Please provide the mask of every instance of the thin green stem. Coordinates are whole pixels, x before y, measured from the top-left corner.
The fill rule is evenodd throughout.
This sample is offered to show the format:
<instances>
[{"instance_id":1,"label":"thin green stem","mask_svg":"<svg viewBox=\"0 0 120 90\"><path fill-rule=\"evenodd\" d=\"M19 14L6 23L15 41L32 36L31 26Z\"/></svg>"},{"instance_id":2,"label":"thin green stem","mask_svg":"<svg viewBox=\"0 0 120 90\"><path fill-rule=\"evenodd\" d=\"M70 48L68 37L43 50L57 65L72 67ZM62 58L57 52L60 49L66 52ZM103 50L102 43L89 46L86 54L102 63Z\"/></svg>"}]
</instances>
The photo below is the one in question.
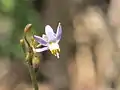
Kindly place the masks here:
<instances>
[{"instance_id":1,"label":"thin green stem","mask_svg":"<svg viewBox=\"0 0 120 90\"><path fill-rule=\"evenodd\" d=\"M37 84L36 74L33 67L32 67L32 59L33 59L33 55L34 55L31 45L29 43L26 37L26 33L24 35L23 39L20 40L20 44L21 44L23 50L25 55L26 64L29 70L30 76L31 77L32 84L34 88L34 90L38 90L38 83ZM28 46L28 52L26 52L25 43L26 42L27 45ZM24 41L26 41L24 42Z\"/></svg>"},{"instance_id":2,"label":"thin green stem","mask_svg":"<svg viewBox=\"0 0 120 90\"><path fill-rule=\"evenodd\" d=\"M34 90L38 90L38 85L35 72L33 68L32 69L31 65L28 64L28 68L29 70L32 83L32 84L34 88Z\"/></svg>"}]
</instances>

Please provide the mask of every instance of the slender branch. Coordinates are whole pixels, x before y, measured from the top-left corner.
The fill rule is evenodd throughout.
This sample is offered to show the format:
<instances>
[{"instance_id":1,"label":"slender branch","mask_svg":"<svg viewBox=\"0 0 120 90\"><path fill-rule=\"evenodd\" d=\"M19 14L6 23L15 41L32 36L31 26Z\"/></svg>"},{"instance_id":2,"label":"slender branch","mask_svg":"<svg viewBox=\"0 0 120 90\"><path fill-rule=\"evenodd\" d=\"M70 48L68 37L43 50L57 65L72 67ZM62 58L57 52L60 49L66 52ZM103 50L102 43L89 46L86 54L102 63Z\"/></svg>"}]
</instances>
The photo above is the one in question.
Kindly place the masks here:
<instances>
[{"instance_id":1,"label":"slender branch","mask_svg":"<svg viewBox=\"0 0 120 90\"><path fill-rule=\"evenodd\" d=\"M34 89L34 90L38 90L38 86L36 76L34 69L32 68L30 64L27 64L31 78Z\"/></svg>"},{"instance_id":2,"label":"slender branch","mask_svg":"<svg viewBox=\"0 0 120 90\"><path fill-rule=\"evenodd\" d=\"M31 62L33 58L33 52L31 47L29 43L26 38L25 36L23 40L22 38L20 41L20 43L24 52L26 56L25 55L26 59L25 57L26 61L26 63L29 70L30 75L33 87L34 87L34 90L38 90L38 86L36 76L36 74L33 67L32 68ZM26 53L24 40L27 42L29 49L28 53Z\"/></svg>"}]
</instances>

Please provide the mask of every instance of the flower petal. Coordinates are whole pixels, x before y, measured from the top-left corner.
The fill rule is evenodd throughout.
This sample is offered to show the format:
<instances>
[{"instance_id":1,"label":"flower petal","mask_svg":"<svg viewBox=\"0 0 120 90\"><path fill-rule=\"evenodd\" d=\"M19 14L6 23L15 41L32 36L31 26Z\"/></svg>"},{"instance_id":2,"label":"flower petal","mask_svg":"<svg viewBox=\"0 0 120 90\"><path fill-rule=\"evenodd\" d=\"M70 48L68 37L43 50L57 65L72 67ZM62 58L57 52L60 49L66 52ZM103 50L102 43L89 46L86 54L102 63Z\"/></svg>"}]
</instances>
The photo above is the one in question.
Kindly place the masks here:
<instances>
[{"instance_id":1,"label":"flower petal","mask_svg":"<svg viewBox=\"0 0 120 90\"><path fill-rule=\"evenodd\" d=\"M42 37L44 40L48 42L48 37L44 34L43 33Z\"/></svg>"},{"instance_id":2,"label":"flower petal","mask_svg":"<svg viewBox=\"0 0 120 90\"><path fill-rule=\"evenodd\" d=\"M55 32L54 34L53 30L50 25L46 25L45 28L45 32L48 38L49 43L50 42L55 40L56 39L55 36Z\"/></svg>"},{"instance_id":3,"label":"flower petal","mask_svg":"<svg viewBox=\"0 0 120 90\"><path fill-rule=\"evenodd\" d=\"M36 52L42 52L48 50L48 47L42 47L44 48L40 48L33 50Z\"/></svg>"},{"instance_id":4,"label":"flower petal","mask_svg":"<svg viewBox=\"0 0 120 90\"><path fill-rule=\"evenodd\" d=\"M45 41L42 37L34 35L35 36L33 36L36 41L42 45L47 46L47 41Z\"/></svg>"},{"instance_id":5,"label":"flower petal","mask_svg":"<svg viewBox=\"0 0 120 90\"><path fill-rule=\"evenodd\" d=\"M58 42L59 42L61 38L62 30L61 23L59 23L57 28L56 37Z\"/></svg>"}]
</instances>

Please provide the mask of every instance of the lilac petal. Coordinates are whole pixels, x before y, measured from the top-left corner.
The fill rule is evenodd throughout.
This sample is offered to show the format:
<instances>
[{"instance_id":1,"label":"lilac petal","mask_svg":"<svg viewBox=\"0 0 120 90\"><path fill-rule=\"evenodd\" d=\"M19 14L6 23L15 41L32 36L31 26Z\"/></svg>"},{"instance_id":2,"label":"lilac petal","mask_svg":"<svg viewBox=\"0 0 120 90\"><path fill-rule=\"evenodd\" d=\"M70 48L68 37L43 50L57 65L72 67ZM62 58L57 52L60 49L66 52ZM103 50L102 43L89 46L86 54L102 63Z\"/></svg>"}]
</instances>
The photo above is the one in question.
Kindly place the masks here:
<instances>
[{"instance_id":1,"label":"lilac petal","mask_svg":"<svg viewBox=\"0 0 120 90\"><path fill-rule=\"evenodd\" d=\"M61 23L59 23L57 28L56 37L59 42L61 38L62 30Z\"/></svg>"},{"instance_id":2,"label":"lilac petal","mask_svg":"<svg viewBox=\"0 0 120 90\"><path fill-rule=\"evenodd\" d=\"M45 51L49 49L48 47L45 47L41 48L35 49L35 52L41 52Z\"/></svg>"},{"instance_id":3,"label":"lilac petal","mask_svg":"<svg viewBox=\"0 0 120 90\"><path fill-rule=\"evenodd\" d=\"M42 37L44 40L48 42L48 37L44 34L43 33Z\"/></svg>"},{"instance_id":4,"label":"lilac petal","mask_svg":"<svg viewBox=\"0 0 120 90\"><path fill-rule=\"evenodd\" d=\"M45 41L42 37L34 35L35 36L33 36L36 41L42 45L47 46L47 41Z\"/></svg>"},{"instance_id":5,"label":"lilac petal","mask_svg":"<svg viewBox=\"0 0 120 90\"><path fill-rule=\"evenodd\" d=\"M48 38L49 43L50 41L54 41L55 39L55 33L54 33L52 28L50 27L52 26L46 25L45 28L45 32Z\"/></svg>"}]
</instances>

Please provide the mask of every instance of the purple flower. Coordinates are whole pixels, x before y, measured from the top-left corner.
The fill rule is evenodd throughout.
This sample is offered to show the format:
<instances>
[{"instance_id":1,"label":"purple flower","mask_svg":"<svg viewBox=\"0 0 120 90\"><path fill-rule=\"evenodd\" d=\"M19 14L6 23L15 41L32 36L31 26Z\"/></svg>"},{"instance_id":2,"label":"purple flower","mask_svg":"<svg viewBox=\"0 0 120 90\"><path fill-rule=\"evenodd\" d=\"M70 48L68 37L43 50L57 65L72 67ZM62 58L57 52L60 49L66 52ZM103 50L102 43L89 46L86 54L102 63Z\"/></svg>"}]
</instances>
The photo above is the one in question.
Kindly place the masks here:
<instances>
[{"instance_id":1,"label":"purple flower","mask_svg":"<svg viewBox=\"0 0 120 90\"><path fill-rule=\"evenodd\" d=\"M50 25L46 25L45 28L45 34L42 35L42 37L34 35L34 39L39 43L44 46L46 47L35 49L33 50L36 52L42 52L48 50L50 50L53 55L57 56L57 58L59 58L59 54L60 50L59 44L58 44L61 38L62 30L61 24L59 23L57 28L57 32L55 34L54 32Z\"/></svg>"}]
</instances>

